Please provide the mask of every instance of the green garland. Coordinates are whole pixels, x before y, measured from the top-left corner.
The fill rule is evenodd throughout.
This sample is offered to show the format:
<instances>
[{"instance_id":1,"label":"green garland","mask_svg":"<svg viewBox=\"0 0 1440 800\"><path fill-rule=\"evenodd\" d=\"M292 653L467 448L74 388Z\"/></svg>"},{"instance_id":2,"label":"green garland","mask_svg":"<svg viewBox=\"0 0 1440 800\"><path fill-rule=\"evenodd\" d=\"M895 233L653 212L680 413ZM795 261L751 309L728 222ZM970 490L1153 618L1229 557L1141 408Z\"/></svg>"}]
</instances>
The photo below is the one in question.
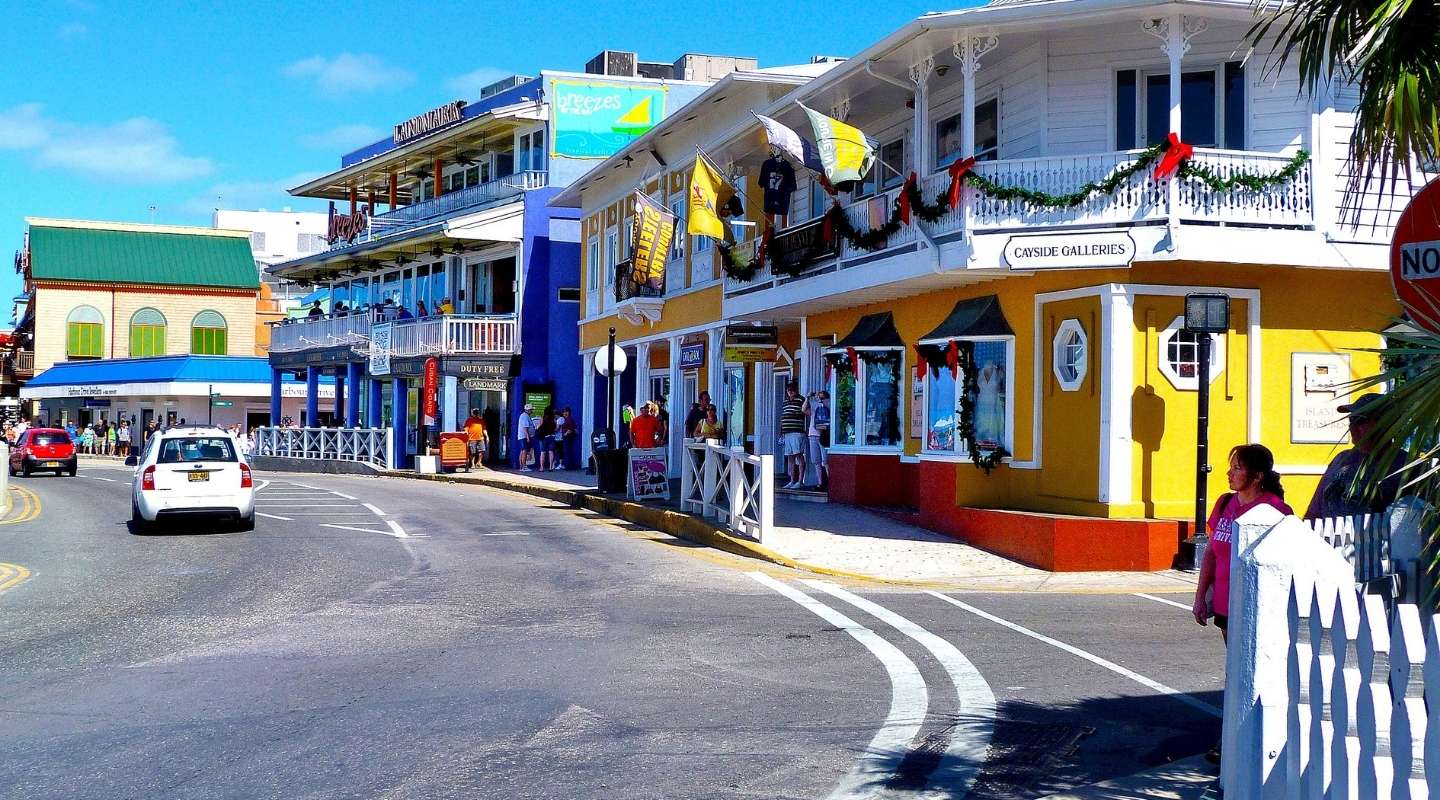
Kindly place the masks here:
<instances>
[{"instance_id":1,"label":"green garland","mask_svg":"<svg viewBox=\"0 0 1440 800\"><path fill-rule=\"evenodd\" d=\"M981 453L976 441L975 430L975 402L973 398L978 395L978 371L974 365L974 343L969 341L958 341L958 369L963 378L958 404L960 415L957 424L957 432L964 442L973 463L987 474L1002 463L1003 459L1012 455L1001 445L986 453Z\"/></svg>"},{"instance_id":2,"label":"green garland","mask_svg":"<svg viewBox=\"0 0 1440 800\"><path fill-rule=\"evenodd\" d=\"M1094 192L1112 193L1137 173L1150 167L1167 148L1167 142L1161 142L1144 150L1133 163L1116 169L1103 179L1089 182L1071 192L1063 194L1054 194L1026 187L1001 185L972 171L965 174L964 182L975 187L990 197L999 200L1019 200L1050 208L1072 208L1084 202Z\"/></svg>"},{"instance_id":3,"label":"green garland","mask_svg":"<svg viewBox=\"0 0 1440 800\"><path fill-rule=\"evenodd\" d=\"M752 255L748 257L736 251L741 249L722 242L717 242L716 245L720 253L722 262L722 269L725 275L736 280L747 282L752 281L762 265L761 261Z\"/></svg>"},{"instance_id":4,"label":"green garland","mask_svg":"<svg viewBox=\"0 0 1440 800\"><path fill-rule=\"evenodd\" d=\"M1259 191L1268 187L1285 183L1297 176L1310 156L1309 150L1300 149L1282 169L1268 175L1256 175L1248 173L1238 173L1228 178L1222 178L1209 166L1188 159L1180 164L1179 173L1180 178L1200 180L1214 192L1228 192L1238 187L1251 191Z\"/></svg>"}]
</instances>

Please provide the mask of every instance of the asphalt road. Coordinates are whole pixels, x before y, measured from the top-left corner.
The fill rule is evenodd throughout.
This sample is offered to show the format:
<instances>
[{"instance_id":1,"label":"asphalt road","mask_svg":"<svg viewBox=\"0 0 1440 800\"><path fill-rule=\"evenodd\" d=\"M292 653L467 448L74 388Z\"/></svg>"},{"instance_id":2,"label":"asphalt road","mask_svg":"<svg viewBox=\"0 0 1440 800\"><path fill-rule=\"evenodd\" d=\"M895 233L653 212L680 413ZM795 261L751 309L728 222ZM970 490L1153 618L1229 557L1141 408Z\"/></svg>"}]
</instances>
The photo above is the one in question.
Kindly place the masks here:
<instances>
[{"instance_id":1,"label":"asphalt road","mask_svg":"<svg viewBox=\"0 0 1440 800\"><path fill-rule=\"evenodd\" d=\"M28 580L0 582L0 798L611 798L1034 797L1126 774L1203 751L1216 740L1224 655L1213 632L1193 625L1181 595L964 594L834 582L727 555L540 500L472 487L391 479L265 474L255 532L221 533L186 527L144 536L129 532L129 469L87 464L78 478L18 478L14 484L34 496L0 525L0 562L28 570Z\"/></svg>"}]
</instances>

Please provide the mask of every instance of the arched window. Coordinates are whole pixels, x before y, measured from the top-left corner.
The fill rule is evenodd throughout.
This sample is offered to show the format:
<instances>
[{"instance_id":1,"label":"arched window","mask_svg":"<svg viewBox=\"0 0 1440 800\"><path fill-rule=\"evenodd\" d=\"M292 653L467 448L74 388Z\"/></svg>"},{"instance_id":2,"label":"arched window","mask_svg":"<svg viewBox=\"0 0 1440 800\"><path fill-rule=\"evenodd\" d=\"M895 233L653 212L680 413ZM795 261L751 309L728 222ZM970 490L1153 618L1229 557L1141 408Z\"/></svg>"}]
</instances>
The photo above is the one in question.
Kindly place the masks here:
<instances>
[{"instance_id":1,"label":"arched window","mask_svg":"<svg viewBox=\"0 0 1440 800\"><path fill-rule=\"evenodd\" d=\"M208 310L198 313L192 322L192 354L201 355L224 355L228 354L227 331L227 323L222 314L212 310Z\"/></svg>"},{"instance_id":2,"label":"arched window","mask_svg":"<svg viewBox=\"0 0 1440 800\"><path fill-rule=\"evenodd\" d=\"M67 357L73 359L104 358L104 318L100 311L91 306L83 305L73 309L67 317Z\"/></svg>"},{"instance_id":3,"label":"arched window","mask_svg":"<svg viewBox=\"0 0 1440 800\"><path fill-rule=\"evenodd\" d=\"M161 312L153 308L142 308L133 315L130 322L130 357L145 357L166 355L166 320Z\"/></svg>"}]
</instances>

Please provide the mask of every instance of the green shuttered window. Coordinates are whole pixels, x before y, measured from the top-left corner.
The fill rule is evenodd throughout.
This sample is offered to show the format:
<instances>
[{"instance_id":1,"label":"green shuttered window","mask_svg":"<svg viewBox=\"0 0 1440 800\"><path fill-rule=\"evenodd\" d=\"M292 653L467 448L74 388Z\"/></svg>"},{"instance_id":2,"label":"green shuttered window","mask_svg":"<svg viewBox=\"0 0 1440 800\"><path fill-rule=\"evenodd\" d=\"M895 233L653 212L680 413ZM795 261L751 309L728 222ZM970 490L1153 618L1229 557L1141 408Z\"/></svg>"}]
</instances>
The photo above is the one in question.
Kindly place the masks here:
<instances>
[{"instance_id":1,"label":"green shuttered window","mask_svg":"<svg viewBox=\"0 0 1440 800\"><path fill-rule=\"evenodd\" d=\"M161 356L166 354L166 320L162 313L153 308L144 308L136 312L132 317L130 325L130 357L142 357Z\"/></svg>"},{"instance_id":2,"label":"green shuttered window","mask_svg":"<svg viewBox=\"0 0 1440 800\"><path fill-rule=\"evenodd\" d=\"M67 318L67 357L73 359L98 358L104 357L104 320L100 312L92 306L78 306L70 312Z\"/></svg>"},{"instance_id":3,"label":"green shuttered window","mask_svg":"<svg viewBox=\"0 0 1440 800\"><path fill-rule=\"evenodd\" d=\"M212 309L198 313L192 323L192 340L191 353L197 355L228 355L227 330L228 326L224 316Z\"/></svg>"}]
</instances>

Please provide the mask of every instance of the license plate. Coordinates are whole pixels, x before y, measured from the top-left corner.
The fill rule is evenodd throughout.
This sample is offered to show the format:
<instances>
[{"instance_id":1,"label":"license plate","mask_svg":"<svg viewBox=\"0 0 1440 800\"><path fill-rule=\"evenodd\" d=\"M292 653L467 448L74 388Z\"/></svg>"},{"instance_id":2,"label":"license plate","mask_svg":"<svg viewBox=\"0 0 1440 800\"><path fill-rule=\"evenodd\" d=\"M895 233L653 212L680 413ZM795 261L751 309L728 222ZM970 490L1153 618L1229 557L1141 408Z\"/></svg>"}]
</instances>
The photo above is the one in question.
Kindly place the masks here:
<instances>
[{"instance_id":1,"label":"license plate","mask_svg":"<svg viewBox=\"0 0 1440 800\"><path fill-rule=\"evenodd\" d=\"M44 466L49 467L55 467L57 468L62 466L62 463L58 461L48 461L50 462L45 462Z\"/></svg>"},{"instance_id":2,"label":"license plate","mask_svg":"<svg viewBox=\"0 0 1440 800\"><path fill-rule=\"evenodd\" d=\"M193 482L201 482L208 481L210 473L201 471L194 471L187 474L188 481Z\"/></svg>"}]
</instances>

